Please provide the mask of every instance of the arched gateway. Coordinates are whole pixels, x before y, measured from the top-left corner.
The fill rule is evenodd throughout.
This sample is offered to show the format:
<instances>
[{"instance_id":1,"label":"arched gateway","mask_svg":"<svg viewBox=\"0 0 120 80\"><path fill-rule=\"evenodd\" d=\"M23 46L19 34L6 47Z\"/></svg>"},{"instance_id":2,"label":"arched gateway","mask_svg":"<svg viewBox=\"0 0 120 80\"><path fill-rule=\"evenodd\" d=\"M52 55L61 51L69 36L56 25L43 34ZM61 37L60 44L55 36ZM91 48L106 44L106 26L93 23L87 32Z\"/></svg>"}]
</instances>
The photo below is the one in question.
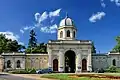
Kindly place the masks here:
<instances>
[{"instance_id":1,"label":"arched gateway","mask_svg":"<svg viewBox=\"0 0 120 80\"><path fill-rule=\"evenodd\" d=\"M65 72L68 73L66 72L74 73L75 71L75 52L71 50L70 50L66 52L65 55Z\"/></svg>"}]
</instances>

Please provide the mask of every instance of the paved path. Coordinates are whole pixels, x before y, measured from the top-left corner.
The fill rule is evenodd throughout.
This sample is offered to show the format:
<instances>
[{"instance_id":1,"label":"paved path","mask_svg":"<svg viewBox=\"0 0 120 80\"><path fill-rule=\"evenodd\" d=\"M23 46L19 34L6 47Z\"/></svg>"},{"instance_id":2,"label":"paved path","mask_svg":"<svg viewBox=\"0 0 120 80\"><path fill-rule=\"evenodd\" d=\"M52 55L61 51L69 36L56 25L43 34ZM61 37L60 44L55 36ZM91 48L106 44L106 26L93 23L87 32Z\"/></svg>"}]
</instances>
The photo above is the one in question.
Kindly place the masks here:
<instances>
[{"instance_id":1,"label":"paved path","mask_svg":"<svg viewBox=\"0 0 120 80\"><path fill-rule=\"evenodd\" d=\"M0 80L57 80L55 79L51 79L45 78L41 78L42 75L46 75L44 74L14 74L4 73L0 73Z\"/></svg>"},{"instance_id":2,"label":"paved path","mask_svg":"<svg viewBox=\"0 0 120 80\"><path fill-rule=\"evenodd\" d=\"M27 78L21 76L17 76L6 74L0 74L0 80L37 80L35 79L29 78L25 77Z\"/></svg>"}]
</instances>

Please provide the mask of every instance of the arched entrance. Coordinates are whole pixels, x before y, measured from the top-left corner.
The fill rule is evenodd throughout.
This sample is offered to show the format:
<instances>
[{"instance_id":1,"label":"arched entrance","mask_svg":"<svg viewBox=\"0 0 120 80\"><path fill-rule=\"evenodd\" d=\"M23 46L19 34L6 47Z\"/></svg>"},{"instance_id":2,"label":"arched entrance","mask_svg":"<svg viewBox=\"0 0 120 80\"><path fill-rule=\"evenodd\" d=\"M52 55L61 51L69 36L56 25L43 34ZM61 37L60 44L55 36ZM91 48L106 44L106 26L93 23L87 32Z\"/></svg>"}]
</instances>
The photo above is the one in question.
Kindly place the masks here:
<instances>
[{"instance_id":1,"label":"arched entrance","mask_svg":"<svg viewBox=\"0 0 120 80\"><path fill-rule=\"evenodd\" d=\"M84 59L82 61L82 69L83 73L85 71L87 71L87 61L88 60Z\"/></svg>"},{"instance_id":2,"label":"arched entrance","mask_svg":"<svg viewBox=\"0 0 120 80\"><path fill-rule=\"evenodd\" d=\"M59 60L55 59L53 61L53 71L58 71L58 61Z\"/></svg>"},{"instance_id":3,"label":"arched entrance","mask_svg":"<svg viewBox=\"0 0 120 80\"><path fill-rule=\"evenodd\" d=\"M73 73L75 72L75 52L70 50L66 52L65 55L65 72L68 73L68 72Z\"/></svg>"}]
</instances>

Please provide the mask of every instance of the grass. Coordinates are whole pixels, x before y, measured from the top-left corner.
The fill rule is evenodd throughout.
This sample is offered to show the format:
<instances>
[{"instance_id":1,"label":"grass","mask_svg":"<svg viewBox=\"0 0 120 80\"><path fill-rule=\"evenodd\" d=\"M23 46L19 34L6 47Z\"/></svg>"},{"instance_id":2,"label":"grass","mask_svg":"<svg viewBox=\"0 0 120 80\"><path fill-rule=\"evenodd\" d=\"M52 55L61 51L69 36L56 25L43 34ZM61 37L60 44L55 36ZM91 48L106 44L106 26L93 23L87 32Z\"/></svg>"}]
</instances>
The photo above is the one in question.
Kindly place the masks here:
<instances>
[{"instance_id":1,"label":"grass","mask_svg":"<svg viewBox=\"0 0 120 80\"><path fill-rule=\"evenodd\" d=\"M110 79L104 78L96 78L84 77L70 77L70 75L66 74L51 74L47 75L44 75L40 77L53 79L64 80L108 80Z\"/></svg>"},{"instance_id":2,"label":"grass","mask_svg":"<svg viewBox=\"0 0 120 80\"><path fill-rule=\"evenodd\" d=\"M106 73L103 75L109 75L116 76L120 76L120 73Z\"/></svg>"}]
</instances>

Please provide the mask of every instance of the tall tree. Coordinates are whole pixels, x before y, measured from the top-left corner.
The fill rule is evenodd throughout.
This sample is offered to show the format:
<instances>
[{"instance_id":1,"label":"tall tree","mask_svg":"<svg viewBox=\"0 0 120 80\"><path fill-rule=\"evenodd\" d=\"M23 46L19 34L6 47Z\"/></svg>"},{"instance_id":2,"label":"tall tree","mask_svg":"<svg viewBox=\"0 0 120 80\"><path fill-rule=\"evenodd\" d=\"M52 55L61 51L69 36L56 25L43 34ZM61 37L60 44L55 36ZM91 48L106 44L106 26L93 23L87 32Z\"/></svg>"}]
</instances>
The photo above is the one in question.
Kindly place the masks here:
<instances>
[{"instance_id":1,"label":"tall tree","mask_svg":"<svg viewBox=\"0 0 120 80\"><path fill-rule=\"evenodd\" d=\"M116 39L117 44L116 45L113 49L112 51L116 52L120 52L120 36L117 36Z\"/></svg>"},{"instance_id":2,"label":"tall tree","mask_svg":"<svg viewBox=\"0 0 120 80\"><path fill-rule=\"evenodd\" d=\"M32 29L30 32L30 37L28 45L28 48L33 48L37 46L37 41L35 31Z\"/></svg>"},{"instance_id":3,"label":"tall tree","mask_svg":"<svg viewBox=\"0 0 120 80\"><path fill-rule=\"evenodd\" d=\"M96 49L94 45L94 42L92 42L91 53L96 53Z\"/></svg>"}]
</instances>

